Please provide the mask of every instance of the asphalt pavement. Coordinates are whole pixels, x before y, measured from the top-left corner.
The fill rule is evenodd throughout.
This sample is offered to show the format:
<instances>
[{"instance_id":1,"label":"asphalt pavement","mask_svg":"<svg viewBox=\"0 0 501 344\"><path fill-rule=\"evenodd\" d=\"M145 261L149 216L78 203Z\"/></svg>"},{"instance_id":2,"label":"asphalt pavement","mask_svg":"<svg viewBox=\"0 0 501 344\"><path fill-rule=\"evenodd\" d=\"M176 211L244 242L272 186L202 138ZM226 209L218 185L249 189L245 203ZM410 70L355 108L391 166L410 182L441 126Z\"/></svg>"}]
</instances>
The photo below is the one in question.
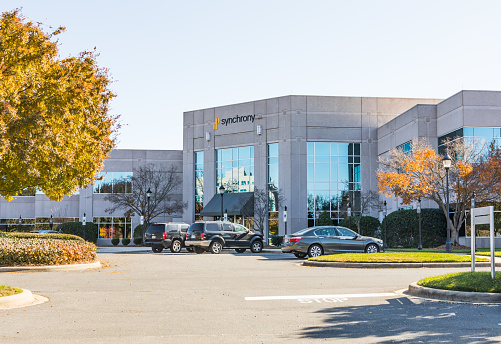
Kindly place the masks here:
<instances>
[{"instance_id":1,"label":"asphalt pavement","mask_svg":"<svg viewBox=\"0 0 501 344\"><path fill-rule=\"evenodd\" d=\"M470 270L466 268L432 269L349 269L300 266L302 261L292 255L265 253L259 254L226 252L220 255L187 253L173 254L167 251L157 254L144 250L125 253L99 253L98 257L104 268L81 271L28 272L1 273L0 283L23 288L48 298L49 302L27 307L0 311L0 342L4 344L17 343L236 343L313 343L324 342L349 343L501 343L501 306L435 302L408 296L399 292L421 278L445 273Z\"/></svg>"}]
</instances>

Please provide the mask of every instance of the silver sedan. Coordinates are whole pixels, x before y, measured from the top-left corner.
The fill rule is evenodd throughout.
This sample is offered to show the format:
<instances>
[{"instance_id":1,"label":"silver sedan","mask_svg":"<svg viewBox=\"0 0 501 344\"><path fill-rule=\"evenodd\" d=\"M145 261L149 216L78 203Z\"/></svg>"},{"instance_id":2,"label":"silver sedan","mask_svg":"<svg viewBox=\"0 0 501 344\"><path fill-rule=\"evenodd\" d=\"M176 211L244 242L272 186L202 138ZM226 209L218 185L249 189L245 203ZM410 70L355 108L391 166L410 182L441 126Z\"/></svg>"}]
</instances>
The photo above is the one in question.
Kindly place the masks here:
<instances>
[{"instance_id":1,"label":"silver sedan","mask_svg":"<svg viewBox=\"0 0 501 344\"><path fill-rule=\"evenodd\" d=\"M383 240L379 239L360 235L347 228L338 226L320 226L316 227L310 227L284 237L284 240L281 248L283 253L292 253L299 258L303 258L307 256L316 257L325 254L330 254L352 252L358 252L375 253L384 251Z\"/></svg>"}]
</instances>

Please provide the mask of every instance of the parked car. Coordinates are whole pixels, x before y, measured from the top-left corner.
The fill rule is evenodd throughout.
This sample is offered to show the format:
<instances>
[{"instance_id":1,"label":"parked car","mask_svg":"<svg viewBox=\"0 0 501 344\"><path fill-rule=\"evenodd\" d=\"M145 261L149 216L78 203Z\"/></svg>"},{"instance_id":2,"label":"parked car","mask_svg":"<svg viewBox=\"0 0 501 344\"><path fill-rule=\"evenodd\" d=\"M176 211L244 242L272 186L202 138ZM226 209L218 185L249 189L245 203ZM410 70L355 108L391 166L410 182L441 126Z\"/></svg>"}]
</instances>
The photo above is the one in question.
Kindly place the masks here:
<instances>
[{"instance_id":1,"label":"parked car","mask_svg":"<svg viewBox=\"0 0 501 344\"><path fill-rule=\"evenodd\" d=\"M263 238L262 234L253 231L241 225L228 222L218 221L200 221L191 224L186 234L185 245L188 247L193 247L195 252L199 254L208 251L214 254L220 253L223 248L234 249L238 253L242 253L249 249L254 253L258 253L262 251L263 245Z\"/></svg>"},{"instance_id":2,"label":"parked car","mask_svg":"<svg viewBox=\"0 0 501 344\"><path fill-rule=\"evenodd\" d=\"M185 223L171 222L166 223L157 223L151 224L145 232L144 241L144 245L151 247L153 252L159 253L168 248L174 253L179 253L184 246L184 240L189 225Z\"/></svg>"},{"instance_id":3,"label":"parked car","mask_svg":"<svg viewBox=\"0 0 501 344\"><path fill-rule=\"evenodd\" d=\"M374 253L384 251L383 240L370 237L362 236L347 228L339 226L319 226L317 227L310 227L289 235L285 235L281 249L283 253L292 253L299 258L303 258L307 256L316 257L324 254L328 254L352 252L359 252Z\"/></svg>"}]
</instances>

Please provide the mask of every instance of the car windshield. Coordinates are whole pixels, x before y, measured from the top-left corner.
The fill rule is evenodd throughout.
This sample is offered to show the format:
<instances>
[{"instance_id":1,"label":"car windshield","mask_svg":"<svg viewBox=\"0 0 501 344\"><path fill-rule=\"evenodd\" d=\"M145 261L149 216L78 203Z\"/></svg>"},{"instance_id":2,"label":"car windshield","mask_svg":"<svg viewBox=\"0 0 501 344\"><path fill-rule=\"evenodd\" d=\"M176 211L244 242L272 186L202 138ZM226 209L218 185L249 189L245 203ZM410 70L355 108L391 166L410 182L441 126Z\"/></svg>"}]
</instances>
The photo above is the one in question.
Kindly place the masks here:
<instances>
[{"instance_id":1,"label":"car windshield","mask_svg":"<svg viewBox=\"0 0 501 344\"><path fill-rule=\"evenodd\" d=\"M204 223L192 223L188 229L188 233L199 232L203 232L204 227Z\"/></svg>"},{"instance_id":2,"label":"car windshield","mask_svg":"<svg viewBox=\"0 0 501 344\"><path fill-rule=\"evenodd\" d=\"M293 235L303 235L305 236L312 235L312 233L309 233L314 229L310 228L306 228L306 229L301 230L292 234Z\"/></svg>"},{"instance_id":3,"label":"car windshield","mask_svg":"<svg viewBox=\"0 0 501 344\"><path fill-rule=\"evenodd\" d=\"M151 234L156 234L163 233L165 228L165 226L164 225L154 224L149 226L146 232L146 233Z\"/></svg>"}]
</instances>

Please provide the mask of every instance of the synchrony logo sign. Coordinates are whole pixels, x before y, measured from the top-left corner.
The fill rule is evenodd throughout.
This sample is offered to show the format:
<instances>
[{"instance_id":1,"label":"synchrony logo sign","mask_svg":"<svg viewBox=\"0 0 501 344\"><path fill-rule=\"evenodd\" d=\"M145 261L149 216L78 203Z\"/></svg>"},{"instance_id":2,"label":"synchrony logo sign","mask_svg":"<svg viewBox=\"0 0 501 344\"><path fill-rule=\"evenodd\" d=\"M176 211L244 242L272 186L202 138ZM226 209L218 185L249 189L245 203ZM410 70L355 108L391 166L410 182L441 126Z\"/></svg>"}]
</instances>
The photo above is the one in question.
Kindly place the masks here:
<instances>
[{"instance_id":1,"label":"synchrony logo sign","mask_svg":"<svg viewBox=\"0 0 501 344\"><path fill-rule=\"evenodd\" d=\"M244 122L250 122L254 123L255 115L247 115L245 116L238 116L230 117L222 119L218 117L213 125L213 130L217 130L219 124L226 126L228 126L228 124L232 124Z\"/></svg>"}]
</instances>

